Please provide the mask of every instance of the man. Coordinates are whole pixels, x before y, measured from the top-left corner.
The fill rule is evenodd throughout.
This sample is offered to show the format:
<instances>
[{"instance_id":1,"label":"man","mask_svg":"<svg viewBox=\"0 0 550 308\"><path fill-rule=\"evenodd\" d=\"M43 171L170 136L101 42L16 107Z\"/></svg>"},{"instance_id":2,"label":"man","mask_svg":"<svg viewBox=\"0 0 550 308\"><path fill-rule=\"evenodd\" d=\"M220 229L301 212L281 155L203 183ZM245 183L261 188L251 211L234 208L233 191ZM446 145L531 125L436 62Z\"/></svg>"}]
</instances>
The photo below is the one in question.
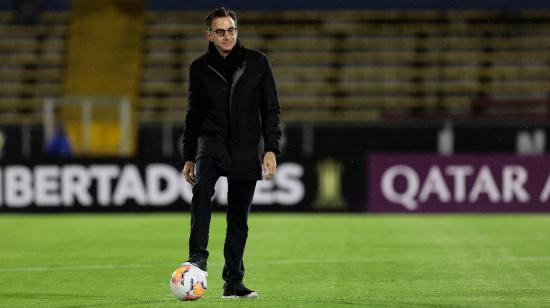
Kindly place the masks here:
<instances>
[{"instance_id":1,"label":"man","mask_svg":"<svg viewBox=\"0 0 550 308\"><path fill-rule=\"evenodd\" d=\"M227 228L224 249L225 263L222 276L224 282L223 298L252 298L258 295L243 285L244 272L243 255L248 233L247 221L257 180L262 179L262 169L266 172L265 178L270 180L276 170L276 157L280 152L280 109L276 87L270 64L264 54L244 47L238 39L237 17L234 11L221 7L212 11L206 19L206 37L209 43L207 52L191 63L189 73L188 105L183 143L184 166L183 171L186 180L193 185L193 195L191 207L191 231L189 241L189 262L199 267L206 272L208 253L207 249L211 211L211 200L216 182L220 176L227 176L228 182Z\"/></svg>"}]
</instances>

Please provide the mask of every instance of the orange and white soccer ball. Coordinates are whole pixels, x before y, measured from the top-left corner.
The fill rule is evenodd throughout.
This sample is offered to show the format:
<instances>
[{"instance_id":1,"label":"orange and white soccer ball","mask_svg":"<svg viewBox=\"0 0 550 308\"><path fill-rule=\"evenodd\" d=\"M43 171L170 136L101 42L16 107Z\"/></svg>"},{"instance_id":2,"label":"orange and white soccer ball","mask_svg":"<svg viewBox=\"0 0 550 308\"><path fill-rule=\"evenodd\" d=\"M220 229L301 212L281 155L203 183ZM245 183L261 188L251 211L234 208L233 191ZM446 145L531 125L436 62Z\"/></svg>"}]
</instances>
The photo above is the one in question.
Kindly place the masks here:
<instances>
[{"instance_id":1,"label":"orange and white soccer ball","mask_svg":"<svg viewBox=\"0 0 550 308\"><path fill-rule=\"evenodd\" d=\"M171 276L170 287L176 298L185 301L192 301L201 298L204 294L207 288L207 280L203 271L199 268L188 263L185 263L176 269Z\"/></svg>"}]
</instances>

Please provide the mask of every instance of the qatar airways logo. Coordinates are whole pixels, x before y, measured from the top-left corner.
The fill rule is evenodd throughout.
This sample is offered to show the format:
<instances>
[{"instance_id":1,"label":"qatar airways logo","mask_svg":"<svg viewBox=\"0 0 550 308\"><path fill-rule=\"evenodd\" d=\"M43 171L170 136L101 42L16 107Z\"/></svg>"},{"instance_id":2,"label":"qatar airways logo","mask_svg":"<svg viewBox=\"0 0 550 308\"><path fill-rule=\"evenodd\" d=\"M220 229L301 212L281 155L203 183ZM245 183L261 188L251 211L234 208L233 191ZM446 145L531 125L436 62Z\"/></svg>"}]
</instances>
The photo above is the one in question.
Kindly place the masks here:
<instances>
[{"instance_id":1,"label":"qatar airways logo","mask_svg":"<svg viewBox=\"0 0 550 308\"><path fill-rule=\"evenodd\" d=\"M370 159L369 178L369 210L376 212L415 211L504 211L550 211L550 156L528 157L490 155L445 157L434 155L399 155L376 155Z\"/></svg>"},{"instance_id":2,"label":"qatar airways logo","mask_svg":"<svg viewBox=\"0 0 550 308\"><path fill-rule=\"evenodd\" d=\"M119 207L131 202L141 206L160 207L178 203L182 199L187 203L191 203L192 193L192 186L184 181L181 171L168 164L154 163L141 167L131 164L120 165L116 164L100 164L85 166L76 164L64 165L40 165L32 167L21 165L8 165L0 168L0 207L17 208L26 208L31 206L44 207L71 207L77 205L84 207L97 205L103 207L115 206ZM272 181L258 181L253 203L260 205L269 205L294 206L303 200L305 193L305 186L302 180L304 168L296 163L286 162L279 165ZM220 204L226 205L227 180L221 177L216 186L216 193L213 199Z\"/></svg>"},{"instance_id":3,"label":"qatar airways logo","mask_svg":"<svg viewBox=\"0 0 550 308\"><path fill-rule=\"evenodd\" d=\"M442 203L448 203L452 201L458 203L466 202L471 203L476 203L483 194L493 203L503 202L508 203L513 201L530 202L530 195L524 186L528 177L527 171L521 166L505 166L502 170L502 176L497 179L488 166L482 166L475 175L473 166L464 165L460 166L449 165L442 170L439 166L432 166L423 180L414 169L405 165L397 165L391 167L383 174L381 182L381 189L385 198L394 203L400 204L409 210L414 210L418 208L418 204L425 202L432 196ZM545 188L540 197L543 202L548 199L550 192L550 182L547 181ZM395 184L398 177L404 179L404 188L401 192L396 189ZM468 190L466 186L467 177L473 177L473 184Z\"/></svg>"}]
</instances>

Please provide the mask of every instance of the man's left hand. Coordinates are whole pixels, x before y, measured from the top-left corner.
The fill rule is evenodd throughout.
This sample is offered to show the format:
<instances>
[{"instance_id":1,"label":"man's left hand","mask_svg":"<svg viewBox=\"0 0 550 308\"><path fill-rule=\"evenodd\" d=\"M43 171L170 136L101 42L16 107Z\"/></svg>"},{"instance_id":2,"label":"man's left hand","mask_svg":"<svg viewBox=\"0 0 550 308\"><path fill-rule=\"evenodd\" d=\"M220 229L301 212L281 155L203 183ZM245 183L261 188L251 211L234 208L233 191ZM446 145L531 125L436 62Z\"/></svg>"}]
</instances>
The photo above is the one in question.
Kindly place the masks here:
<instances>
[{"instance_id":1,"label":"man's left hand","mask_svg":"<svg viewBox=\"0 0 550 308\"><path fill-rule=\"evenodd\" d=\"M265 173L266 170L267 172L266 179L269 180L272 178L275 172L276 168L276 156L274 152L269 151L264 154L263 163L262 167Z\"/></svg>"}]
</instances>

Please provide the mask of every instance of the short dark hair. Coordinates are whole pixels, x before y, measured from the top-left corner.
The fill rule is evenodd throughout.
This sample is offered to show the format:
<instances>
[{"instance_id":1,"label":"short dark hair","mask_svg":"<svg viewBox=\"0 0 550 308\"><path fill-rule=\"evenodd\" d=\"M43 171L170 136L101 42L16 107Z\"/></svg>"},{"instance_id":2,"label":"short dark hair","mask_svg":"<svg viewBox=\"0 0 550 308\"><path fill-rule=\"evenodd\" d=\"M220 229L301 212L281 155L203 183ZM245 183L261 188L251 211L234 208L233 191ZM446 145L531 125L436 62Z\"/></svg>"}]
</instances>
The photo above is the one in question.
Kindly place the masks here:
<instances>
[{"instance_id":1,"label":"short dark hair","mask_svg":"<svg viewBox=\"0 0 550 308\"><path fill-rule=\"evenodd\" d=\"M223 17L231 17L234 21L236 25L237 23L237 16L235 12L223 6L215 8L213 11L210 12L206 18L206 25L207 29L211 29L211 25L214 18Z\"/></svg>"}]
</instances>

